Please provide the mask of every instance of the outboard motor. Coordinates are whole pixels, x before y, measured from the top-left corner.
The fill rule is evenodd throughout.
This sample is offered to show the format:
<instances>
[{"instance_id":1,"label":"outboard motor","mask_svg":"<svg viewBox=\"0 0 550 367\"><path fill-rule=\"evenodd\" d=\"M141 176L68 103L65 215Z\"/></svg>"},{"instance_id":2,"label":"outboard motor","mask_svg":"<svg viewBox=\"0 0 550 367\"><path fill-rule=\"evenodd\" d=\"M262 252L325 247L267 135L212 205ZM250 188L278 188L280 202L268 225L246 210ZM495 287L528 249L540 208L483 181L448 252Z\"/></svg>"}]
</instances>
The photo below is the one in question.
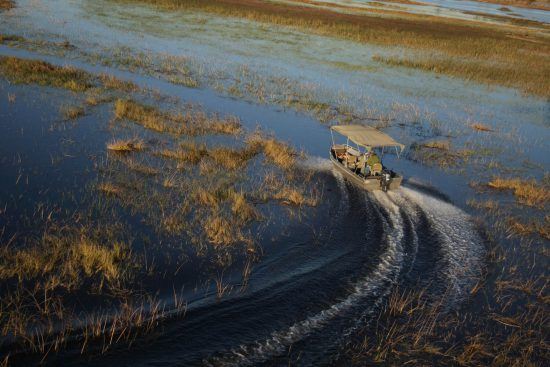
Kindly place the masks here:
<instances>
[{"instance_id":1,"label":"outboard motor","mask_svg":"<svg viewBox=\"0 0 550 367\"><path fill-rule=\"evenodd\" d=\"M390 186L392 178L391 176L391 172L387 171L383 171L381 175L380 181L380 185L383 191L386 192L387 192Z\"/></svg>"}]
</instances>

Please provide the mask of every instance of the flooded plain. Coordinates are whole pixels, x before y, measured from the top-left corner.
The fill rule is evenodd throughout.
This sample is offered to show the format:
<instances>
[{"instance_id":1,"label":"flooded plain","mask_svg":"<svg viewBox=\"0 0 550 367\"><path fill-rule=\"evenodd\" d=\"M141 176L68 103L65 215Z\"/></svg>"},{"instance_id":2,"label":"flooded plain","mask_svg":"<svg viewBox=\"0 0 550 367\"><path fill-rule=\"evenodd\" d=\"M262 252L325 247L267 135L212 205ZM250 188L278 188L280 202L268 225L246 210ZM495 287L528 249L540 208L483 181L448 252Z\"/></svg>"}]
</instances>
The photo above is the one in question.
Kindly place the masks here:
<instances>
[{"instance_id":1,"label":"flooded plain","mask_svg":"<svg viewBox=\"0 0 550 367\"><path fill-rule=\"evenodd\" d=\"M434 361L470 365L477 361L465 352L449 360L452 348L431 338L469 349L485 331L494 343L524 335L525 343L542 340L548 325L548 190L550 107L548 100L515 90L377 62L375 56L400 55L400 49L364 44L202 12L172 11L121 1L17 1L15 8L1 12L0 139L1 340L0 355L6 365L262 365L321 365L364 364L362 344L379 343L392 333L383 327L389 309L401 299L410 321L418 308L432 310L443 330L438 330L427 315L415 324L415 329L430 329L415 347ZM404 188L388 193L363 193L332 169L327 157L331 139L330 124L361 123L376 126L408 146L400 157L386 151L383 163L404 175ZM535 202L506 187L495 190L499 178L515 180L542 193ZM547 23L547 11L513 8L514 14ZM73 81L49 85L33 75L70 74ZM450 2L441 6L457 11L475 2ZM531 349L533 364L541 363L542 350ZM377 363L393 361L381 353ZM494 4L478 4L488 13ZM459 333L442 338L451 327ZM381 336L374 342L365 335Z\"/></svg>"}]
</instances>

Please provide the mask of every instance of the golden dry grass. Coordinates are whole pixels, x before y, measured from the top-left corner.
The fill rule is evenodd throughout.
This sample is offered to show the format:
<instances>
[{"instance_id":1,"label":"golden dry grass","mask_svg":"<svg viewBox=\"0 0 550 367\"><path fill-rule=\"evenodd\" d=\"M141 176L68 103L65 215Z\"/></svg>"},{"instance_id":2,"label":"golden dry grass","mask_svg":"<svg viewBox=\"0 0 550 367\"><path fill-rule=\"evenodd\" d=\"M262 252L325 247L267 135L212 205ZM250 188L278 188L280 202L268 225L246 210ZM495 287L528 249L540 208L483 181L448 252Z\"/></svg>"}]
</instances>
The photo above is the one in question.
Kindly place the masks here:
<instances>
[{"instance_id":1,"label":"golden dry grass","mask_svg":"<svg viewBox=\"0 0 550 367\"><path fill-rule=\"evenodd\" d=\"M239 222L245 224L259 219L261 216L254 206L248 202L245 196L242 192L234 192L231 197L232 203L231 209L233 214L238 218Z\"/></svg>"},{"instance_id":2,"label":"golden dry grass","mask_svg":"<svg viewBox=\"0 0 550 367\"><path fill-rule=\"evenodd\" d=\"M68 89L72 91L79 92L84 91L92 86L92 76L85 72L71 67L63 67L55 66L46 62L35 60L28 60L11 57L0 57L0 73L9 80L14 83L23 84L37 84L43 86L50 86Z\"/></svg>"},{"instance_id":3,"label":"golden dry grass","mask_svg":"<svg viewBox=\"0 0 550 367\"><path fill-rule=\"evenodd\" d=\"M114 76L102 73L98 77L103 86L108 89L118 90L126 92L130 92L137 91L139 88L134 82L124 81Z\"/></svg>"},{"instance_id":4,"label":"golden dry grass","mask_svg":"<svg viewBox=\"0 0 550 367\"><path fill-rule=\"evenodd\" d=\"M73 289L81 284L85 278L93 278L97 280L97 284L102 286L104 282L111 283L116 283L126 279L127 272L126 268L130 265L130 258L131 254L128 246L122 243L117 242L110 244L99 243L87 235L73 229L59 229L58 231L45 233L38 243L31 247L14 249L3 248L0 260L0 279L6 280L14 278L23 281L40 278L43 283L68 289Z\"/></svg>"},{"instance_id":5,"label":"golden dry grass","mask_svg":"<svg viewBox=\"0 0 550 367\"><path fill-rule=\"evenodd\" d=\"M550 241L550 215L546 215L543 221L541 222L533 220L527 223L517 218L511 217L507 219L508 228L507 228L509 235L530 236L528 235L538 234L542 238Z\"/></svg>"},{"instance_id":6,"label":"golden dry grass","mask_svg":"<svg viewBox=\"0 0 550 367\"><path fill-rule=\"evenodd\" d=\"M223 214L218 212L214 212L203 219L203 227L204 233L209 242L216 246L230 246L241 243L249 245L252 243L252 240L244 235L242 231L242 226L232 218L227 217Z\"/></svg>"},{"instance_id":7,"label":"golden dry grass","mask_svg":"<svg viewBox=\"0 0 550 367\"><path fill-rule=\"evenodd\" d=\"M120 152L128 152L139 151L144 150L146 146L144 140L137 138L131 139L118 139L111 142L107 144L107 149L111 151Z\"/></svg>"},{"instance_id":8,"label":"golden dry grass","mask_svg":"<svg viewBox=\"0 0 550 367\"><path fill-rule=\"evenodd\" d=\"M8 42L21 42L25 41L25 38L15 35L6 35L0 34L0 44Z\"/></svg>"},{"instance_id":9,"label":"golden dry grass","mask_svg":"<svg viewBox=\"0 0 550 367\"><path fill-rule=\"evenodd\" d=\"M133 160L127 160L125 163L130 170L146 176L154 176L159 174L159 169L158 169L154 167L137 162Z\"/></svg>"},{"instance_id":10,"label":"golden dry grass","mask_svg":"<svg viewBox=\"0 0 550 367\"><path fill-rule=\"evenodd\" d=\"M208 150L208 157L212 159L215 164L223 167L224 168L234 170L242 168L246 165L248 161L259 153L255 147L248 147L241 149L234 149L226 147L216 147Z\"/></svg>"},{"instance_id":11,"label":"golden dry grass","mask_svg":"<svg viewBox=\"0 0 550 367\"><path fill-rule=\"evenodd\" d=\"M80 106L64 106L61 108L61 112L65 120L73 120L78 118L82 116L84 116L85 112L84 108Z\"/></svg>"},{"instance_id":12,"label":"golden dry grass","mask_svg":"<svg viewBox=\"0 0 550 367\"><path fill-rule=\"evenodd\" d=\"M0 0L0 10L7 10L11 9L16 6L15 5L14 1L10 0Z\"/></svg>"},{"instance_id":13,"label":"golden dry grass","mask_svg":"<svg viewBox=\"0 0 550 367\"><path fill-rule=\"evenodd\" d=\"M175 149L164 149L157 152L155 154L162 157L176 160L185 163L198 164L208 153L208 151L205 144L190 141L181 143L179 147Z\"/></svg>"},{"instance_id":14,"label":"golden dry grass","mask_svg":"<svg viewBox=\"0 0 550 367\"><path fill-rule=\"evenodd\" d=\"M429 141L422 144L424 147L429 148L443 150L445 151L449 151L451 147L450 141L448 140L435 140L433 141Z\"/></svg>"},{"instance_id":15,"label":"golden dry grass","mask_svg":"<svg viewBox=\"0 0 550 367\"><path fill-rule=\"evenodd\" d=\"M115 102L114 114L116 119L127 119L135 122L148 129L158 132L193 136L209 134L220 134L237 135L241 130L241 124L237 118L230 116L224 119L221 119L215 116L209 117L205 113L201 112L188 111L184 114L177 115L164 112L152 106L145 105L128 99L117 99Z\"/></svg>"},{"instance_id":16,"label":"golden dry grass","mask_svg":"<svg viewBox=\"0 0 550 367\"><path fill-rule=\"evenodd\" d=\"M519 202L530 206L543 207L550 201L550 188L545 185L538 184L535 180L531 180L516 178L506 178L496 177L486 184L487 186L493 189L502 190L512 190Z\"/></svg>"},{"instance_id":17,"label":"golden dry grass","mask_svg":"<svg viewBox=\"0 0 550 367\"><path fill-rule=\"evenodd\" d=\"M219 197L216 193L212 191L205 188L198 188L194 191L193 196L195 201L198 205L213 208L218 208L222 200Z\"/></svg>"},{"instance_id":18,"label":"golden dry grass","mask_svg":"<svg viewBox=\"0 0 550 367\"><path fill-rule=\"evenodd\" d=\"M488 132L492 132L493 130L488 126L484 124L480 123L473 123L469 126L473 129L477 131Z\"/></svg>"},{"instance_id":19,"label":"golden dry grass","mask_svg":"<svg viewBox=\"0 0 550 367\"><path fill-rule=\"evenodd\" d=\"M139 123L148 129L160 132L176 132L175 128L168 125L164 120L164 116L154 108L150 106L146 106L133 101L121 99L116 99L114 107L115 119L128 119Z\"/></svg>"},{"instance_id":20,"label":"golden dry grass","mask_svg":"<svg viewBox=\"0 0 550 367\"><path fill-rule=\"evenodd\" d=\"M273 193L272 198L281 201L284 205L299 206L317 206L317 199L313 197L308 196L303 193L303 191L296 188L285 185Z\"/></svg>"},{"instance_id":21,"label":"golden dry grass","mask_svg":"<svg viewBox=\"0 0 550 367\"><path fill-rule=\"evenodd\" d=\"M198 88L200 85L198 81L190 76L173 76L168 79L171 83L176 84L183 85L190 88Z\"/></svg>"},{"instance_id":22,"label":"golden dry grass","mask_svg":"<svg viewBox=\"0 0 550 367\"><path fill-rule=\"evenodd\" d=\"M121 195L122 194L122 190L120 187L113 183L109 182L104 182L97 185L97 190L98 190L108 196L112 196L117 197Z\"/></svg>"},{"instance_id":23,"label":"golden dry grass","mask_svg":"<svg viewBox=\"0 0 550 367\"><path fill-rule=\"evenodd\" d=\"M275 164L281 168L286 169L290 169L294 167L298 156L294 149L289 145L274 138L265 136L259 132L257 130L247 138L247 144L250 150L255 152L261 149L266 157L267 161Z\"/></svg>"}]
</instances>

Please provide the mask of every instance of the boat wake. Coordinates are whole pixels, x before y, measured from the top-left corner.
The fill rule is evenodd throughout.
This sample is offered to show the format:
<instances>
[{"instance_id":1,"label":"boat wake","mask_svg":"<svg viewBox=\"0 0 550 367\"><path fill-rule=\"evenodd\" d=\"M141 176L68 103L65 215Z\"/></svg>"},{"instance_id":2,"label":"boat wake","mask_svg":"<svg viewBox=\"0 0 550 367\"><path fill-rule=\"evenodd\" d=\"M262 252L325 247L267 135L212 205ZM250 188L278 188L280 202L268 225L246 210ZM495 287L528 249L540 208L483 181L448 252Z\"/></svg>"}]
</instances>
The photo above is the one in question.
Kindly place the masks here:
<instances>
[{"instance_id":1,"label":"boat wake","mask_svg":"<svg viewBox=\"0 0 550 367\"><path fill-rule=\"evenodd\" d=\"M327 340L325 329L330 328L331 324L346 320L346 326L326 341L325 348L341 346L359 327L366 325L376 314L394 286L415 273L422 272L430 277L426 281L434 298L445 294L448 308L460 303L481 273L482 241L468 215L451 204L422 192L406 187L387 193L379 191L371 193L362 192L346 184L340 174L335 172L335 178L346 202L351 191L355 190L358 197L365 202L365 208L382 221L383 231L383 250L378 257L376 266L350 285L350 290L346 297L320 311L273 332L264 339L241 345L202 361L207 366L250 366L267 362L286 353L292 345L306 340L322 330ZM314 166L321 169L327 168L325 162L314 162ZM369 246L369 238L365 235L364 246ZM426 273L425 267L432 268ZM311 364L317 362L313 357Z\"/></svg>"}]
</instances>

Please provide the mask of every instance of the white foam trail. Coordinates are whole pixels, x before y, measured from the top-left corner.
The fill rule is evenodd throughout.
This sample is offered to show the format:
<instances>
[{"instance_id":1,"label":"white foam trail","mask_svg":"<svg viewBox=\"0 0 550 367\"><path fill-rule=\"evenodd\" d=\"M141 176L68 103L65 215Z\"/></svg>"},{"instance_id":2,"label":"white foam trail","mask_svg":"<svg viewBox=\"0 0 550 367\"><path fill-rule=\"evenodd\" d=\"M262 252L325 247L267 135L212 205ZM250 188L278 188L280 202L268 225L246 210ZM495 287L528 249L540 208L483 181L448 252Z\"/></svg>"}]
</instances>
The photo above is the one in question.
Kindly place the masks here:
<instances>
[{"instance_id":1,"label":"white foam trail","mask_svg":"<svg viewBox=\"0 0 550 367\"><path fill-rule=\"evenodd\" d=\"M393 217L399 215L399 208L405 207L409 215L407 218L411 223L414 229L418 216L415 208L399 194L395 192L389 192L387 196L380 192L374 192L374 195L381 204L393 212ZM382 295L376 301L372 307L362 313L360 317L358 317L354 325L344 331L339 339L340 341L345 340L362 326L365 326L365 320L375 312L381 303L391 291L391 287L387 287ZM414 262L418 248L418 234L413 230L413 257L412 264ZM399 274L397 271L394 275L392 282L396 284ZM385 232L388 232L387 223L384 223L384 228ZM404 224L401 221L401 226Z\"/></svg>"},{"instance_id":2,"label":"white foam trail","mask_svg":"<svg viewBox=\"0 0 550 367\"><path fill-rule=\"evenodd\" d=\"M470 216L455 206L442 200L402 186L401 192L410 200L417 204L426 215L442 240L442 248L447 264L443 267L447 278L451 286L455 300L461 299L474 284L481 271L481 260L483 252L483 242L470 219Z\"/></svg>"},{"instance_id":3,"label":"white foam trail","mask_svg":"<svg viewBox=\"0 0 550 367\"><path fill-rule=\"evenodd\" d=\"M378 293L378 298L374 305L364 312L353 327L347 330L344 334L348 334L358 326L364 318L376 311L379 305L390 291L391 287L382 287L387 281L396 282L403 259L402 241L404 234L404 219L399 210L404 210L415 228L418 221L418 210L423 211L441 238L446 264L443 268L452 288L455 298L461 297L469 288L471 280L480 273L480 255L482 251L481 240L467 214L451 204L408 188L401 188L400 190L387 193L376 191L372 194L386 210L390 220L382 222L388 246L374 271L354 284L352 292L343 300L322 311L295 324L284 330L273 332L266 340L249 345L242 345L219 358L215 357L204 363L213 366L248 366L264 362L285 352L289 346L306 337L313 332L320 329L337 316L356 305L368 295ZM344 180L339 172L334 173L342 193L343 201L348 201ZM416 256L418 245L418 235L413 230L414 251ZM385 218L380 211L380 217ZM375 210L382 210L376 206Z\"/></svg>"},{"instance_id":4,"label":"white foam trail","mask_svg":"<svg viewBox=\"0 0 550 367\"><path fill-rule=\"evenodd\" d=\"M288 347L315 331L320 329L336 316L356 305L365 297L374 293L388 280L394 281L398 275L403 256L401 244L403 237L403 224L399 209L385 194L380 193L374 195L388 210L390 221L384 222L384 233L386 233L387 249L381 256L380 261L374 271L354 284L351 293L343 300L334 304L330 307L291 326L285 330L273 332L266 340L250 345L243 345L230 351L227 355L205 362L206 365L215 366L249 366L264 362L270 358L284 353ZM385 295L391 287L387 287L383 291Z\"/></svg>"}]
</instances>

